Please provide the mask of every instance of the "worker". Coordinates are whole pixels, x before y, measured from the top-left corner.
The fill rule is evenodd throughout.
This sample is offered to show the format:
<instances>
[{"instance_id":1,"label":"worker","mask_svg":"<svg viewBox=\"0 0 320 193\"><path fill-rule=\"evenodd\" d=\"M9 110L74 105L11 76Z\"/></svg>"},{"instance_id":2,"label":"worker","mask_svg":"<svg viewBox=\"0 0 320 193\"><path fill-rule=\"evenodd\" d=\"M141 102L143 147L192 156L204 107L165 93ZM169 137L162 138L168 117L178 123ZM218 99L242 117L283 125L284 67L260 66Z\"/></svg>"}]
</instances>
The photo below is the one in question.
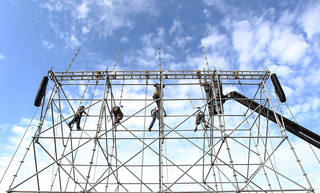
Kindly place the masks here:
<instances>
[{"instance_id":1,"label":"worker","mask_svg":"<svg viewBox=\"0 0 320 193\"><path fill-rule=\"evenodd\" d=\"M148 129L150 133L151 131L151 130L155 122L155 120L160 118L160 113L158 108L156 107L151 110L151 115L153 119L152 120L150 124ZM163 108L164 114L165 118L166 116L166 112Z\"/></svg>"},{"instance_id":2,"label":"worker","mask_svg":"<svg viewBox=\"0 0 320 193\"><path fill-rule=\"evenodd\" d=\"M204 123L205 128L209 128L210 127L206 125L206 123L203 111L201 111L199 106L198 106L193 114L194 115L196 116L196 120L195 122L196 126L194 132L198 131L197 130L197 126L202 122Z\"/></svg>"},{"instance_id":3,"label":"worker","mask_svg":"<svg viewBox=\"0 0 320 193\"><path fill-rule=\"evenodd\" d=\"M222 100L222 104L221 105L221 101L220 103L219 91L218 87L215 82L215 90L213 91L212 85L208 83L204 82L202 82L201 86L204 86L204 89L206 93L208 108L210 116L211 116L211 111L212 103L214 106L215 99L213 97L217 98L217 105L213 107L215 108L213 109L214 114L218 114L218 110L221 115L223 110L222 106L223 103L227 100L223 99ZM220 92L222 93L222 89L221 82L220 85ZM225 98L224 97L224 95L222 94L222 98Z\"/></svg>"},{"instance_id":4,"label":"worker","mask_svg":"<svg viewBox=\"0 0 320 193\"><path fill-rule=\"evenodd\" d=\"M160 100L161 92L160 85L157 83L154 84L155 90L152 97L156 103L158 108L160 108ZM165 85L163 85L163 88L165 88ZM162 92L162 97L164 96Z\"/></svg>"},{"instance_id":5,"label":"worker","mask_svg":"<svg viewBox=\"0 0 320 193\"><path fill-rule=\"evenodd\" d=\"M80 107L76 113L75 112L73 120L68 123L69 128L72 130L73 125L76 121L77 125L77 130L81 130L80 125L80 121L83 113L85 113L88 117L89 115L84 111L85 107L84 106L80 106Z\"/></svg>"},{"instance_id":6,"label":"worker","mask_svg":"<svg viewBox=\"0 0 320 193\"><path fill-rule=\"evenodd\" d=\"M114 113L114 124L119 123L120 123L120 119L121 121L123 117L124 116L121 110L121 108L122 108L124 107L120 104L122 103L118 103L118 105L113 107L112 109L113 115Z\"/></svg>"},{"instance_id":7,"label":"worker","mask_svg":"<svg viewBox=\"0 0 320 193\"><path fill-rule=\"evenodd\" d=\"M211 116L211 104L213 104L212 101L213 95L213 91L212 87L209 83L205 82L202 82L201 85L202 87L203 85L206 95L208 108L210 116ZM213 114L216 114L216 110L215 113Z\"/></svg>"}]
</instances>

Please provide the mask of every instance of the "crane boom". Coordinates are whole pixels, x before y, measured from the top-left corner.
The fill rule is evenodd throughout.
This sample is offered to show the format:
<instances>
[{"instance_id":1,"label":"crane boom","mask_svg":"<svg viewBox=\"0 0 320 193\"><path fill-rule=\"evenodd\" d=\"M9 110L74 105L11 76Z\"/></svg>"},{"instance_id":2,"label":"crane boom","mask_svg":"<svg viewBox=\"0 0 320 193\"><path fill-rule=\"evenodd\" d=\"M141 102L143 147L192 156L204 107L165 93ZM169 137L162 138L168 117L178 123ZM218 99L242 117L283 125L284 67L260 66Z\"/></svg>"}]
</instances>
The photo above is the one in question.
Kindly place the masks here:
<instances>
[{"instance_id":1,"label":"crane boom","mask_svg":"<svg viewBox=\"0 0 320 193\"><path fill-rule=\"evenodd\" d=\"M274 112L270 109L263 106L259 106L260 104L251 99L250 99L235 91L232 92L228 94L228 98L232 98L236 101L260 114L273 122L277 123L275 115L279 118L281 117L279 114ZM320 149L320 136L317 134L294 122L290 120L285 117L283 117L284 125L285 125L285 129L303 140L311 144Z\"/></svg>"}]
</instances>

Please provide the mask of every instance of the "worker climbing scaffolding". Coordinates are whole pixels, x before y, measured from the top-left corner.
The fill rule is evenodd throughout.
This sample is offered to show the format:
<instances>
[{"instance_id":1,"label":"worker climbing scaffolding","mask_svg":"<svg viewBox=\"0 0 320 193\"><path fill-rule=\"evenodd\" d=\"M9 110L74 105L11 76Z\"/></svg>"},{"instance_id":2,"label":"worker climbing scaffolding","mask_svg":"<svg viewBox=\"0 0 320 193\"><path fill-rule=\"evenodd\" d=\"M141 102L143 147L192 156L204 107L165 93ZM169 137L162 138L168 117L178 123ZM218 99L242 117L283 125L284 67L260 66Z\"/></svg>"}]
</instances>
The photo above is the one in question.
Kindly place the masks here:
<instances>
[{"instance_id":1,"label":"worker climbing scaffolding","mask_svg":"<svg viewBox=\"0 0 320 193\"><path fill-rule=\"evenodd\" d=\"M149 126L148 130L151 132L151 130L157 118L159 121L160 115L158 107L156 107L151 110L151 115L153 119L152 120ZM164 115L166 118L167 114L166 116L166 112L163 108Z\"/></svg>"},{"instance_id":2,"label":"worker climbing scaffolding","mask_svg":"<svg viewBox=\"0 0 320 193\"><path fill-rule=\"evenodd\" d=\"M69 122L68 125L71 130L72 130L73 125L76 121L77 125L77 130L81 130L80 125L81 118L83 113L85 113L88 117L89 115L84 111L85 107L84 106L80 106L80 107L76 113L75 114L72 120L72 121Z\"/></svg>"},{"instance_id":3,"label":"worker climbing scaffolding","mask_svg":"<svg viewBox=\"0 0 320 193\"><path fill-rule=\"evenodd\" d=\"M197 126L202 122L204 123L205 128L209 128L209 127L206 123L204 114L203 110L202 112L199 106L198 106L195 111L193 115L197 116L196 117L196 121L195 122L196 126L194 132L198 131L197 130Z\"/></svg>"},{"instance_id":4,"label":"worker climbing scaffolding","mask_svg":"<svg viewBox=\"0 0 320 193\"><path fill-rule=\"evenodd\" d=\"M113 107L112 110L112 111L114 115L114 124L120 123L120 122L122 119L124 115L123 114L121 110L121 108L122 108L124 107L120 104L122 103L118 103L118 105Z\"/></svg>"},{"instance_id":5,"label":"worker climbing scaffolding","mask_svg":"<svg viewBox=\"0 0 320 193\"><path fill-rule=\"evenodd\" d=\"M160 85L157 83L154 84L155 90L152 97L156 103L158 108L160 108L160 97L162 94L162 98L164 95L165 94L161 93ZM165 88L165 85L163 85L163 88Z\"/></svg>"},{"instance_id":6,"label":"worker climbing scaffolding","mask_svg":"<svg viewBox=\"0 0 320 193\"><path fill-rule=\"evenodd\" d=\"M265 103L254 103L253 98L250 94L243 91L243 95L233 92L227 95L231 105L236 101L252 110L244 115L235 113L231 115L226 112L226 116L239 116L239 122L234 121L229 125L224 124L223 115L219 117L220 122L216 125L212 116L206 120L204 106L196 108L195 112L184 113L185 108L175 112L169 117L176 120L164 122L161 115L166 116L162 99L164 87L162 77L178 80L168 80L167 85L178 85L199 88L199 84L205 87L206 99L197 92L192 93L194 97L189 100L197 100L206 103L210 113L223 113L223 104L226 99L222 93L222 85L219 80L235 81L232 72L225 71L217 73L213 71L200 72L188 71L164 71L163 75L161 70L156 72L138 71L133 72L114 71L76 72L50 72L48 77L56 83L46 106L44 102L40 104L44 112L40 117L53 117L51 125L43 124L44 119L39 124L39 129L35 135L39 140L32 140L26 152L32 152L32 144L34 155L47 155L52 161L42 170L34 169L27 180L20 183L18 175L14 175L14 179L7 192L19 192L20 185L26 185L27 181L31 182L32 192L66 191L71 192L136 192L140 186L140 192L173 192L194 189L194 192L240 192L247 191L266 192L270 191L279 192L278 186L263 187L266 182L279 180L264 173L265 168L284 178L277 183L285 184L291 181L280 168L276 170L272 169L273 160L270 153L277 152L285 141L289 140L287 136L273 132L255 137L251 131L261 130L260 121L248 122L248 132L245 133L237 128L244 127L242 119L247 120L254 112L258 121L261 114L276 123L281 116L266 108L259 108ZM148 81L146 81L145 99L132 97L126 94L124 100L136 104L144 100L144 105L138 110L139 104L135 106L133 113L127 112L128 118L122 121L123 115L121 102L124 85L133 86L135 81L143 78L160 80L160 84L153 84L156 89L153 95L153 100L157 103L151 111L152 120L148 129L151 131L155 122L159 119L159 135L154 132L147 135L141 135L146 129L141 130L141 116L146 120L146 109L154 103L147 100L148 92ZM67 121L71 117L64 117L64 109L59 106L60 102L71 100L79 100L81 105L82 100L91 100L89 113L94 117L99 117L98 124L92 124L94 118L88 122L87 130L78 135L71 134L61 123ZM84 80L88 80L87 85L90 93L91 81L95 81L94 90L102 90L104 85L103 98L96 97L93 92L93 97L77 99L64 94L64 87L58 86L66 84L81 85ZM263 85L269 72L237 72L237 78ZM211 127L212 133L209 138L206 130L202 132L193 133L188 121L191 116L196 115L195 128L196 132L198 125L204 123L204 128ZM76 123L80 130L81 113L88 114L84 111L85 107L81 106L68 125ZM178 95L167 99L175 107L183 107L185 99ZM42 189L44 172L52 172L51 186ZM298 186L289 189L281 188L281 191L291 191L295 190L313 193L313 189L310 184L308 187ZM289 123L289 132L293 126L298 129L296 133L303 131L302 138L307 134L306 130L295 123ZM114 97L114 92L119 84L120 80L123 80L120 99ZM134 166L141 169L140 176L137 169L132 169L130 160L136 161L140 155L142 159L141 163L136 162ZM146 173L154 173L157 168L159 172L158 178L145 176ZM121 125L114 125L106 121L110 117L114 118L114 124L121 121ZM244 165L248 168L247 172L238 169L237 165ZM192 84L182 83L180 79L190 79ZM165 174L176 177L165 182ZM261 95L260 100L269 103L269 97L262 97ZM91 159L84 163L82 156L89 157L91 153ZM274 143L279 145L275 150L269 146ZM265 86L257 88L268 93ZM36 167L39 162L38 157L34 156ZM142 149L136 149L136 143L142 145ZM100 112L92 107L100 105ZM56 151L46 151L46 147L51 150L54 146ZM68 185L64 184L64 179L68 179ZM212 81L202 83L201 79ZM225 85L235 83L224 81ZM255 160L263 160L260 165ZM21 166L27 162L20 160ZM284 119L286 128L289 122ZM245 185L239 178L246 180ZM303 171L303 177L309 180ZM169 108L170 112L178 109ZM200 150L201 154L192 153ZM264 143L263 139L272 142ZM228 129L232 129L232 133L228 133ZM259 148L265 152L257 152ZM243 156L244 152L248 152L247 156ZM28 166L26 172L31 173ZM158 184L159 188L155 186L149 184ZM214 81L212 75L217 75ZM177 117L183 117L180 122ZM167 156L166 144L169 150ZM263 158L259 155L268 155ZM128 171L127 175L122 171ZM265 177L261 180L260 175ZM182 155L184 159L181 164ZM192 135L187 134L192 131ZM200 161L195 162L195 158ZM104 81L104 84L98 83Z\"/></svg>"},{"instance_id":7,"label":"worker climbing scaffolding","mask_svg":"<svg viewBox=\"0 0 320 193\"><path fill-rule=\"evenodd\" d=\"M214 106L213 111L214 114L218 114L218 111L221 115L223 111L223 105L226 100L224 99L225 97L222 92L222 87L221 83L219 84L220 88L221 95L222 101L222 105L221 102L219 99L220 98L219 94L219 90L218 83L217 85L215 81L214 83L215 85L213 90L212 84L207 82L203 82L202 81L201 86L203 86L205 91L207 100L208 108L210 116L212 111L211 110L212 106ZM216 105L214 104L215 102L214 97L218 99Z\"/></svg>"}]
</instances>

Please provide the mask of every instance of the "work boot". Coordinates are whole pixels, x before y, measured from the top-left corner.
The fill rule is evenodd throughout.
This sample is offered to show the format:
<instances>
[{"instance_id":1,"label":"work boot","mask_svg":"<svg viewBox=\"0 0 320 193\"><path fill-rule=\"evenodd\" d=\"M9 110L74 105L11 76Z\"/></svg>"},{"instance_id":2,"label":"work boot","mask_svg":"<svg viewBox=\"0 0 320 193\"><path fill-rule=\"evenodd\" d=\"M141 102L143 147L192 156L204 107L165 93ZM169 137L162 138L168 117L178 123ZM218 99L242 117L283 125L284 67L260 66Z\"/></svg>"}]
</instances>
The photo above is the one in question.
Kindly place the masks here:
<instances>
[{"instance_id":1,"label":"work boot","mask_svg":"<svg viewBox=\"0 0 320 193\"><path fill-rule=\"evenodd\" d=\"M149 132L151 132L151 128L148 128Z\"/></svg>"},{"instance_id":2,"label":"work boot","mask_svg":"<svg viewBox=\"0 0 320 193\"><path fill-rule=\"evenodd\" d=\"M81 131L81 128L77 128L78 131Z\"/></svg>"},{"instance_id":3,"label":"work boot","mask_svg":"<svg viewBox=\"0 0 320 193\"><path fill-rule=\"evenodd\" d=\"M195 133L197 130L197 126L194 131Z\"/></svg>"}]
</instances>

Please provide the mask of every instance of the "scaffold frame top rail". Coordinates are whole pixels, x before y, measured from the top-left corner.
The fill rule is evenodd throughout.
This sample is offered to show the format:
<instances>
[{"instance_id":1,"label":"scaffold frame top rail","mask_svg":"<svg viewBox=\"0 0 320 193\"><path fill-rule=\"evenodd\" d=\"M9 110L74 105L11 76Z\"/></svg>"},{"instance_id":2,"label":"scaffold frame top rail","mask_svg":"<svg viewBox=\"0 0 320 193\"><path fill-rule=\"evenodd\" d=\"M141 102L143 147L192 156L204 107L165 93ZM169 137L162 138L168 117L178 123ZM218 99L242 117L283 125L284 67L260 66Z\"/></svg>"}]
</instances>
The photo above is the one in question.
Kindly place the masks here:
<instances>
[{"instance_id":1,"label":"scaffold frame top rail","mask_svg":"<svg viewBox=\"0 0 320 193\"><path fill-rule=\"evenodd\" d=\"M269 70L263 71L241 71L195 70L162 70L159 50L159 70L123 71L105 71L67 71L55 72L50 69L47 75L53 83L51 93L42 108L47 108L32 140L28 161L34 165L31 175L18 173L23 177L17 177L18 171L7 192L146 192L191 192L217 192L221 193L236 192L313 192L313 189L291 144L283 126L279 121L270 122L267 117L275 111L265 83L271 74ZM296 162L295 167L290 165L290 171L276 166L276 157L287 151L288 143L293 153L287 156ZM81 121L74 109L82 104L86 112ZM39 186L32 191L25 188L30 183L35 183ZM80 128L75 130L70 123L77 119ZM296 172L300 179L292 179L291 172ZM119 104L122 113L111 110ZM241 97L232 94L235 90L241 92ZM251 101L254 102L255 106L245 105ZM19 163L24 166L27 158ZM195 107L204 112L198 114ZM51 181L45 178L51 174ZM154 93L160 93L158 97L154 97ZM151 110L159 111L159 116ZM189 100L193 108L187 105Z\"/></svg>"},{"instance_id":2,"label":"scaffold frame top rail","mask_svg":"<svg viewBox=\"0 0 320 193\"><path fill-rule=\"evenodd\" d=\"M107 72L111 79L121 80L126 79L136 80L147 79L160 79L160 70L152 70L148 71L144 70L145 71L107 71L109 72L103 71L76 71L64 72L66 71L57 72L49 71L49 77L51 78L55 77L59 81L63 80L67 81L78 80L101 80L105 79ZM263 80L267 79L270 75L269 71L215 71L208 71L186 70L163 70L163 78L166 79L201 79L199 78L206 79L211 78L215 72L217 72L219 79L223 79L240 80L238 79L247 80Z\"/></svg>"}]
</instances>

